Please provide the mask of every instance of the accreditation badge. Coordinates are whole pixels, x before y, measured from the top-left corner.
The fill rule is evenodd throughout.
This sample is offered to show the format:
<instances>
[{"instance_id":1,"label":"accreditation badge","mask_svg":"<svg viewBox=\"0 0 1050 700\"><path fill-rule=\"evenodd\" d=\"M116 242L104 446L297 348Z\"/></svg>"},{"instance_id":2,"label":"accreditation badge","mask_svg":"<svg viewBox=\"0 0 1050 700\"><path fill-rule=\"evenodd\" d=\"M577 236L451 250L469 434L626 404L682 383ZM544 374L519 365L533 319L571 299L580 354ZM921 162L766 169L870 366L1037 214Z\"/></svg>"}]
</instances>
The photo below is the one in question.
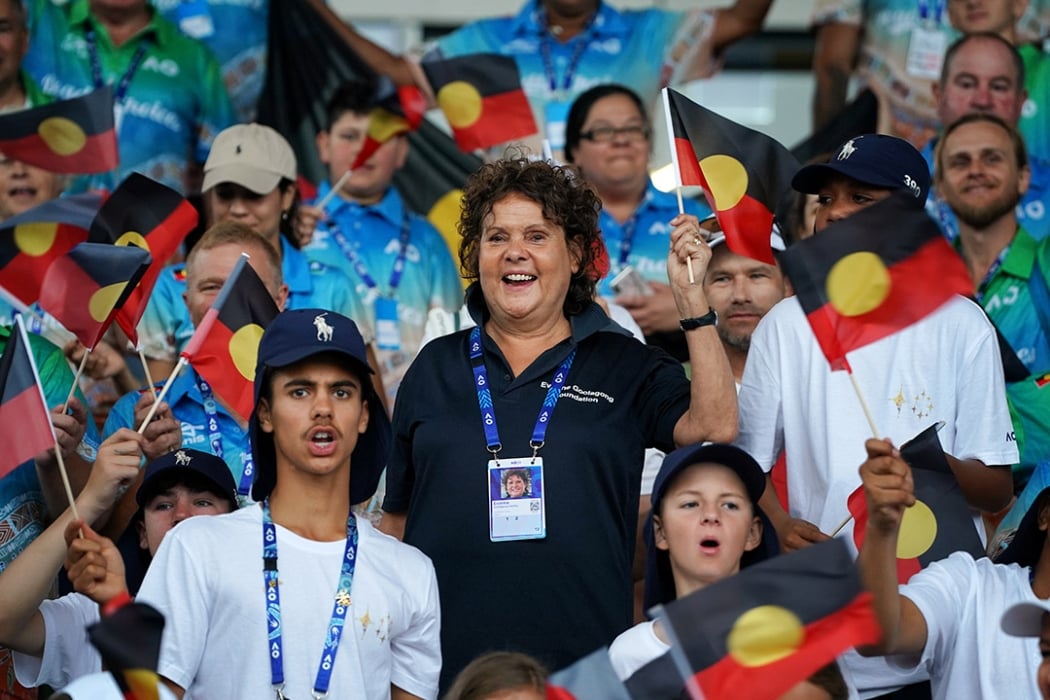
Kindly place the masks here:
<instances>
[{"instance_id":1,"label":"accreditation badge","mask_svg":"<svg viewBox=\"0 0 1050 700\"><path fill-rule=\"evenodd\" d=\"M490 460L488 464L488 481L490 520L490 541L497 542L545 538L546 533L543 470L543 458L530 456L521 458Z\"/></svg>"},{"instance_id":2,"label":"accreditation badge","mask_svg":"<svg viewBox=\"0 0 1050 700\"><path fill-rule=\"evenodd\" d=\"M906 68L908 74L919 78L933 80L939 79L944 55L948 45L946 33L936 27L918 26L912 29L907 55Z\"/></svg>"},{"instance_id":3,"label":"accreditation badge","mask_svg":"<svg viewBox=\"0 0 1050 700\"><path fill-rule=\"evenodd\" d=\"M401 349L398 313L398 305L396 299L385 297L377 297L374 303L376 322L376 340L378 348L384 350L397 351Z\"/></svg>"}]
</instances>

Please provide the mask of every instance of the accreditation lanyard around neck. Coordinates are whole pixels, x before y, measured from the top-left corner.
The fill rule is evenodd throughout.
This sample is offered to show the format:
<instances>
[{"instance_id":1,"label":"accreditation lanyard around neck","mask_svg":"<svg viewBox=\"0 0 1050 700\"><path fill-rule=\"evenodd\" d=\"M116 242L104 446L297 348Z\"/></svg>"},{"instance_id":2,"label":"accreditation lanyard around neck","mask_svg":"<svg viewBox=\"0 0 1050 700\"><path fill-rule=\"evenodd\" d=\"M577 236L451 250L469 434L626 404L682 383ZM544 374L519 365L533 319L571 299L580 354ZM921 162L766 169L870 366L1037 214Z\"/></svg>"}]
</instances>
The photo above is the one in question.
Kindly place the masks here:
<instances>
[{"instance_id":1,"label":"accreditation lanyard around neck","mask_svg":"<svg viewBox=\"0 0 1050 700\"><path fill-rule=\"evenodd\" d=\"M481 336L479 327L475 326L470 337L470 357L486 440L486 447L496 461L502 448L499 436L487 373L482 352ZM550 419L575 356L577 350L574 348L556 369L535 424L530 441L534 459L543 446Z\"/></svg>"},{"instance_id":2,"label":"accreditation lanyard around neck","mask_svg":"<svg viewBox=\"0 0 1050 700\"><path fill-rule=\"evenodd\" d=\"M552 42L548 16L545 9L542 13L543 30L540 35L540 52L550 92L556 96L569 92L576 70L584 52L593 39L593 28L600 10L600 5L588 21L580 35L576 37L574 50L559 89L556 73L552 56Z\"/></svg>"},{"instance_id":3,"label":"accreditation lanyard around neck","mask_svg":"<svg viewBox=\"0 0 1050 700\"><path fill-rule=\"evenodd\" d=\"M918 10L919 18L924 24L931 25L940 25L945 11L945 0L933 0L932 4L930 0L918 0Z\"/></svg>"},{"instance_id":4,"label":"accreditation lanyard around neck","mask_svg":"<svg viewBox=\"0 0 1050 700\"><path fill-rule=\"evenodd\" d=\"M114 89L113 95L114 103L118 104L122 103L127 93L131 80L143 60L148 47L148 40L141 40L127 68ZM97 38L94 29L89 29L85 36L89 54L94 88L99 89L105 85L97 43Z\"/></svg>"},{"instance_id":5,"label":"accreditation lanyard around neck","mask_svg":"<svg viewBox=\"0 0 1050 700\"><path fill-rule=\"evenodd\" d=\"M622 235L619 247L619 257L618 261L621 269L626 265L633 246L633 239L637 224L637 211L635 211L622 226Z\"/></svg>"},{"instance_id":6,"label":"accreditation lanyard around neck","mask_svg":"<svg viewBox=\"0 0 1050 700\"><path fill-rule=\"evenodd\" d=\"M277 535L267 497L261 505L263 516L263 570L269 632L269 650L272 684L277 700L284 700L283 647L278 572ZM314 698L326 698L348 608L351 604L351 593L358 542L358 533L356 520L352 511L347 520L346 546L331 617L313 689Z\"/></svg>"},{"instance_id":7,"label":"accreditation lanyard around neck","mask_svg":"<svg viewBox=\"0 0 1050 700\"><path fill-rule=\"evenodd\" d=\"M202 397L202 401L206 419L209 442L213 454L220 459L224 459L224 452L222 444L222 434L219 428L218 415L218 405L209 383L196 373L197 385ZM239 496L247 496L251 493L254 471L254 463L250 443L243 455L243 471L238 485L237 492Z\"/></svg>"},{"instance_id":8,"label":"accreditation lanyard around neck","mask_svg":"<svg viewBox=\"0 0 1050 700\"><path fill-rule=\"evenodd\" d=\"M369 290L378 290L378 285L366 266L336 222L330 218L326 224L330 233L344 255L348 259L363 282ZM396 290L400 283L406 261L408 244L410 237L410 222L407 210L403 210L400 238L400 245L398 254L394 262L389 283L389 296L394 297Z\"/></svg>"}]
</instances>

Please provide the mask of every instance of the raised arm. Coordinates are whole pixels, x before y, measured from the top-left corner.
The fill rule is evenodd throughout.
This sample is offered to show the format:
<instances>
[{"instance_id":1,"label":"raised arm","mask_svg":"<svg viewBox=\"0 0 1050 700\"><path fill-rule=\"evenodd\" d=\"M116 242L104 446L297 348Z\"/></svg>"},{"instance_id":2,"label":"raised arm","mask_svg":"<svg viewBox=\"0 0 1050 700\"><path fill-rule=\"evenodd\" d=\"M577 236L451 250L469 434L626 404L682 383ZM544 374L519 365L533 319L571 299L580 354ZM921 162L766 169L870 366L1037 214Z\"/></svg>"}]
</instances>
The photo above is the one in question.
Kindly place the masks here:
<instances>
[{"instance_id":1,"label":"raised arm","mask_svg":"<svg viewBox=\"0 0 1050 700\"><path fill-rule=\"evenodd\" d=\"M813 129L817 130L829 123L844 107L846 103L849 81L855 65L862 31L859 26L838 22L829 22L820 26L817 30L813 62L813 71L816 83L813 101Z\"/></svg>"},{"instance_id":2,"label":"raised arm","mask_svg":"<svg viewBox=\"0 0 1050 700\"><path fill-rule=\"evenodd\" d=\"M719 9L716 13L716 21L713 33L713 51L716 55L720 54L734 42L752 35L760 31L766 16L772 4L772 0L736 0L732 6Z\"/></svg>"},{"instance_id":3,"label":"raised arm","mask_svg":"<svg viewBox=\"0 0 1050 700\"><path fill-rule=\"evenodd\" d=\"M343 21L323 0L305 0L336 32L359 57L376 73L387 76L398 85L412 85L416 83L416 76L409 61L402 56L393 54L365 37Z\"/></svg>"},{"instance_id":4,"label":"raised arm","mask_svg":"<svg viewBox=\"0 0 1050 700\"><path fill-rule=\"evenodd\" d=\"M947 460L960 485L961 490L968 504L977 509L994 513L998 512L1007 506L1013 494L1013 484L1010 466L988 466L976 459L962 459L946 454Z\"/></svg>"},{"instance_id":5,"label":"raised arm","mask_svg":"<svg viewBox=\"0 0 1050 700\"><path fill-rule=\"evenodd\" d=\"M83 439L90 416L82 403L74 397L70 400L67 413L62 412L62 405L57 405L51 409L51 418L72 491L75 497L84 486L93 466L79 455L77 449ZM52 447L35 456L34 461L38 477L50 519L63 512L68 504L68 499L56 458L55 447Z\"/></svg>"}]
</instances>

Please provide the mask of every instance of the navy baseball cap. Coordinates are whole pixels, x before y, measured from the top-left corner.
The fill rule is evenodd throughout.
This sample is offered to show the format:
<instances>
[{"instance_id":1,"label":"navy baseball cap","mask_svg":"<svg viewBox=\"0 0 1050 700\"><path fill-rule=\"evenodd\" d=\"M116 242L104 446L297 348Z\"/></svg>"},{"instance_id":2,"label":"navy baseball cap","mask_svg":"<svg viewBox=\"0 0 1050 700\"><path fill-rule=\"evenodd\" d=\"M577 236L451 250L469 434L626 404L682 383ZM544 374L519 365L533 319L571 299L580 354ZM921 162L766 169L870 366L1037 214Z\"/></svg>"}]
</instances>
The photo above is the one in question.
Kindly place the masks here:
<instances>
[{"instance_id":1,"label":"navy baseball cap","mask_svg":"<svg viewBox=\"0 0 1050 700\"><path fill-rule=\"evenodd\" d=\"M142 507L160 491L161 487L180 477L196 479L195 483L199 483L230 502L233 508L237 507L236 487L230 468L224 460L212 454L189 448L181 448L153 460L146 466L143 480L135 496L137 504Z\"/></svg>"},{"instance_id":2,"label":"navy baseball cap","mask_svg":"<svg viewBox=\"0 0 1050 700\"><path fill-rule=\"evenodd\" d=\"M760 518L762 525L762 536L757 548L743 553L740 564L741 569L779 554L779 544L774 527L758 503L766 487L767 477L755 460L744 450L729 444L707 443L682 447L666 455L654 482L651 497L652 507L645 524L644 533L647 552L644 592L644 606L647 611L654 606L674 601L677 596L668 552L656 548L653 518L659 511L662 500L673 481L687 467L703 463L714 463L731 469L742 481L756 516Z\"/></svg>"},{"instance_id":3,"label":"navy baseball cap","mask_svg":"<svg viewBox=\"0 0 1050 700\"><path fill-rule=\"evenodd\" d=\"M258 419L258 403L270 370L288 366L321 353L333 353L343 356L362 380L363 395L369 402L369 419L366 431L359 436L351 457L350 500L354 505L373 497L389 454L391 443L391 426L385 410L373 391L369 377L373 372L368 364L365 343L354 321L338 313L319 309L300 309L281 312L266 328L259 345L254 388L255 408L248 424L255 469L252 497L257 501L265 499L272 491L276 482L276 456L272 434L262 431Z\"/></svg>"},{"instance_id":4,"label":"navy baseball cap","mask_svg":"<svg viewBox=\"0 0 1050 700\"><path fill-rule=\"evenodd\" d=\"M830 177L843 175L868 185L888 189L902 189L910 191L920 202L925 203L930 186L930 168L918 150L905 140L892 136L880 134L869 134L849 139L839 147L826 163L811 164L800 169L792 180L792 187L802 193L817 194Z\"/></svg>"}]
</instances>

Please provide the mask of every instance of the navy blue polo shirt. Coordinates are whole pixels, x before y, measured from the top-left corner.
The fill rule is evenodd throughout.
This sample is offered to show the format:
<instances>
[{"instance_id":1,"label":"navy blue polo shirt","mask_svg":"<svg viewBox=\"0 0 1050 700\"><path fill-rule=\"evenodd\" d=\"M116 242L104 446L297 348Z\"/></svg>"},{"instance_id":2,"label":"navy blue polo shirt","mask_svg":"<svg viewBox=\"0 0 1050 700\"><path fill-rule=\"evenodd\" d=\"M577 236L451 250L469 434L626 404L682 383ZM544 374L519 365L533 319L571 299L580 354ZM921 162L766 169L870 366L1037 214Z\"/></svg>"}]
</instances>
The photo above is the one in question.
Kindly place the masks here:
<instances>
[{"instance_id":1,"label":"navy blue polo shirt","mask_svg":"<svg viewBox=\"0 0 1050 700\"><path fill-rule=\"evenodd\" d=\"M490 649L512 649L530 653L557 670L614 639L632 623L632 565L644 448L673 449L673 426L689 407L689 383L680 364L663 352L640 344L593 305L571 320L572 337L544 353L516 378L492 339L482 332L484 355L504 458L531 456L529 440L553 373L575 344L578 352L551 418L543 449L547 531L546 539L493 543L489 539L487 450L468 352L470 330L439 338L423 348L402 382L393 420L395 444L388 469L385 511L407 513L405 540L431 557L436 568L442 607L443 688L471 659ZM474 288L467 294L475 320L483 322L480 296Z\"/></svg>"}]
</instances>

